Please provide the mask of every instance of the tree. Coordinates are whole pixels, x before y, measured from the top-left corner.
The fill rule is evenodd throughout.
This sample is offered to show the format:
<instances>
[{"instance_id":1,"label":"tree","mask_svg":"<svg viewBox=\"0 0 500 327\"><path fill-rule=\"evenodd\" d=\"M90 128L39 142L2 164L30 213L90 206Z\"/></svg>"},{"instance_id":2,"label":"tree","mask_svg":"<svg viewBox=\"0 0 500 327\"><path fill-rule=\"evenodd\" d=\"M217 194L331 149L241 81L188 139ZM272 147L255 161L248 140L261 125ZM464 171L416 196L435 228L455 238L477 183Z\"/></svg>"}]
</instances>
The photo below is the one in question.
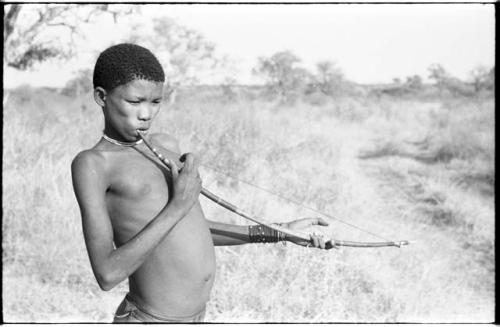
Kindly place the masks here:
<instances>
[{"instance_id":1,"label":"tree","mask_svg":"<svg viewBox=\"0 0 500 327\"><path fill-rule=\"evenodd\" d=\"M14 29L14 26L18 16L21 9L21 5L17 4L16 4L4 7L4 38L4 42L8 41L8 39L12 33Z\"/></svg>"},{"instance_id":2,"label":"tree","mask_svg":"<svg viewBox=\"0 0 500 327\"><path fill-rule=\"evenodd\" d=\"M91 69L82 69L77 72L75 77L69 80L61 91L62 94L73 97L88 93L93 89L93 80L92 82L93 70Z\"/></svg>"},{"instance_id":3,"label":"tree","mask_svg":"<svg viewBox=\"0 0 500 327\"><path fill-rule=\"evenodd\" d=\"M159 59L163 66L168 77L167 82L167 89L174 90L180 85L186 85L198 83L201 74L223 66L226 62L226 58L216 54L215 45L207 40L202 34L194 30L179 24L173 19L166 17L155 18L151 26L136 26L127 41L141 45L153 49L155 54Z\"/></svg>"},{"instance_id":4,"label":"tree","mask_svg":"<svg viewBox=\"0 0 500 327\"><path fill-rule=\"evenodd\" d=\"M428 68L429 74L429 78L434 81L437 86L440 90L442 90L447 81L450 77L449 73L445 70L443 66L439 64L433 64Z\"/></svg>"},{"instance_id":5,"label":"tree","mask_svg":"<svg viewBox=\"0 0 500 327\"><path fill-rule=\"evenodd\" d=\"M325 94L331 95L336 91L341 89L343 84L344 80L343 74L340 68L333 61L321 61L316 64L316 68L317 74L315 83L321 92Z\"/></svg>"},{"instance_id":6,"label":"tree","mask_svg":"<svg viewBox=\"0 0 500 327\"><path fill-rule=\"evenodd\" d=\"M117 18L133 11L133 7L126 8L106 5L80 5L58 4L12 4L4 7L4 65L21 70L29 69L35 64L53 58L69 58L75 53L75 38L83 36L81 32L83 25L90 23L99 16L107 14L111 15L116 22Z\"/></svg>"},{"instance_id":7,"label":"tree","mask_svg":"<svg viewBox=\"0 0 500 327\"><path fill-rule=\"evenodd\" d=\"M408 76L406 79L405 85L410 89L413 90L418 90L422 89L423 85L423 83L422 78L418 75L411 75L413 76Z\"/></svg>"},{"instance_id":8,"label":"tree","mask_svg":"<svg viewBox=\"0 0 500 327\"><path fill-rule=\"evenodd\" d=\"M311 74L305 69L297 65L302 61L289 50L276 53L270 57L259 57L257 65L253 70L253 73L264 77L268 86L270 86L273 91L278 93L281 97L285 99L305 85L311 80Z\"/></svg>"},{"instance_id":9,"label":"tree","mask_svg":"<svg viewBox=\"0 0 500 327\"><path fill-rule=\"evenodd\" d=\"M471 96L471 91L467 84L455 77L454 77L445 70L442 65L438 64L433 64L428 68L429 74L429 78L435 81L435 85L437 86L440 93L442 94L443 91L446 91L455 96L460 95Z\"/></svg>"},{"instance_id":10,"label":"tree","mask_svg":"<svg viewBox=\"0 0 500 327\"><path fill-rule=\"evenodd\" d=\"M471 70L469 74L469 79L473 86L476 93L480 92L483 89L492 90L494 87L494 67L488 70L485 66L478 66Z\"/></svg>"},{"instance_id":11,"label":"tree","mask_svg":"<svg viewBox=\"0 0 500 327\"><path fill-rule=\"evenodd\" d=\"M494 90L495 86L495 66L493 66L488 73L486 80L486 88L489 90Z\"/></svg>"}]
</instances>

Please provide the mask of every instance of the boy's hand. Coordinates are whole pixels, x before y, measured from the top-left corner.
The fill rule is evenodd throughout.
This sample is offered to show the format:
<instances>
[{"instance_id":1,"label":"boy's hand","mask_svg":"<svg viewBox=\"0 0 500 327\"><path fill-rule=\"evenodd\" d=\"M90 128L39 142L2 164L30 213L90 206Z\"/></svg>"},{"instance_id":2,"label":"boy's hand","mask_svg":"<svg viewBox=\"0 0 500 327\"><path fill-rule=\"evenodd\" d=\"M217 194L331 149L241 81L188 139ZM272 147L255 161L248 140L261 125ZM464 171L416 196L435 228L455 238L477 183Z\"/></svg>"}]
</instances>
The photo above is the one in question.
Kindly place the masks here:
<instances>
[{"instance_id":1,"label":"boy's hand","mask_svg":"<svg viewBox=\"0 0 500 327\"><path fill-rule=\"evenodd\" d=\"M313 226L329 226L328 222L321 218L304 218L283 224L282 223L283 227L294 230L300 230L309 228ZM286 240L290 241L296 244L303 246L312 246L316 248L327 249L334 248L331 243L325 240L323 236L313 233L310 241L306 241L287 235Z\"/></svg>"},{"instance_id":2,"label":"boy's hand","mask_svg":"<svg viewBox=\"0 0 500 327\"><path fill-rule=\"evenodd\" d=\"M181 156L180 161L184 163L183 167L180 170L174 162L170 160L168 163L169 168L171 172L173 180L173 194L169 203L169 205L175 207L178 211L179 209L182 216L188 213L198 199L202 186L201 179L198 171L199 163L190 152Z\"/></svg>"}]
</instances>

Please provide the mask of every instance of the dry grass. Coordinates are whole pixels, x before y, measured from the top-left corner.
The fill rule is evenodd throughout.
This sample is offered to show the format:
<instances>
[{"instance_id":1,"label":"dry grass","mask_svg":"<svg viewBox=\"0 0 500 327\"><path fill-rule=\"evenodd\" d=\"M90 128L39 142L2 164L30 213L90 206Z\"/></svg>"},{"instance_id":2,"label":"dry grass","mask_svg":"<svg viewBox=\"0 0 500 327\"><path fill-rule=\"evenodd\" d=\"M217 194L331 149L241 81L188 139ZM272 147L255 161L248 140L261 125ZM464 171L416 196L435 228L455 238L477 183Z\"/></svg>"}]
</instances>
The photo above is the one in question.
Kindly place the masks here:
<instances>
[{"instance_id":1,"label":"dry grass","mask_svg":"<svg viewBox=\"0 0 500 327\"><path fill-rule=\"evenodd\" d=\"M486 322L493 321L494 297L494 105L492 99L453 100L438 101L355 98L320 101L318 105L299 103L292 106L238 96L229 102L209 92L180 94L178 103L160 113L154 128L178 136L184 149L196 152L207 165L337 216L370 231L392 239L405 238L420 241L404 248L352 249L326 252L287 245L252 245L217 248L217 276L206 318L209 322ZM78 210L71 186L70 163L75 154L97 142L102 128L102 116L89 95L71 99L50 91L24 87L12 93L4 109L3 180L3 313L6 322L109 322L127 287L126 282L110 292L100 292L92 275L84 245ZM249 211L273 221L282 221L315 214L210 169L203 167L204 185ZM330 219L329 233L339 239L374 240L371 236ZM202 200L207 218L243 224L247 222Z\"/></svg>"}]
</instances>

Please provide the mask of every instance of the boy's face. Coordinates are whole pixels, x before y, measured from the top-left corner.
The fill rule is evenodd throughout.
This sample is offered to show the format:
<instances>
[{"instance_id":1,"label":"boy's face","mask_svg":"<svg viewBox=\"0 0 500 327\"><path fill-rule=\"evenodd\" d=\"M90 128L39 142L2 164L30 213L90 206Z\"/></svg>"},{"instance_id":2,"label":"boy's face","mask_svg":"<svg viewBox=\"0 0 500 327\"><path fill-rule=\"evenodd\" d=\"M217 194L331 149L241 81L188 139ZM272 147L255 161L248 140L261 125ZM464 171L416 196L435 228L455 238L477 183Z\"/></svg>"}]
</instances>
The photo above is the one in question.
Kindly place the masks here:
<instances>
[{"instance_id":1,"label":"boy's face","mask_svg":"<svg viewBox=\"0 0 500 327\"><path fill-rule=\"evenodd\" d=\"M159 111L162 98L163 83L138 79L117 87L108 92L104 90L103 108L105 119L105 128L104 132L109 136L118 140L129 141L134 141L138 139L137 129L147 131L150 127L153 120Z\"/></svg>"}]
</instances>

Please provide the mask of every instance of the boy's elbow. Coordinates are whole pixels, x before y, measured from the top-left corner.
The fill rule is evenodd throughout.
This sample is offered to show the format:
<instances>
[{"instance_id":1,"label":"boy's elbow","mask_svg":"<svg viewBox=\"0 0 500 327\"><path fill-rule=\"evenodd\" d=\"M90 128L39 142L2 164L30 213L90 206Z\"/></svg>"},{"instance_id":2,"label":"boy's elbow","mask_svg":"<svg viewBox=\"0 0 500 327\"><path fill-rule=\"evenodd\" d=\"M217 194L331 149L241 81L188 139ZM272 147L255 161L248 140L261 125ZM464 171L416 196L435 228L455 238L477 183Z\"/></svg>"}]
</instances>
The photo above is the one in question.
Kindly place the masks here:
<instances>
[{"instance_id":1,"label":"boy's elbow","mask_svg":"<svg viewBox=\"0 0 500 327\"><path fill-rule=\"evenodd\" d=\"M113 283L113 281L107 278L100 277L102 278L96 278L99 286L101 290L105 291L109 291L113 289L116 285L116 283Z\"/></svg>"},{"instance_id":2,"label":"boy's elbow","mask_svg":"<svg viewBox=\"0 0 500 327\"><path fill-rule=\"evenodd\" d=\"M101 290L105 291L109 291L113 289L116 285L112 283L106 281L98 280L98 284Z\"/></svg>"},{"instance_id":3,"label":"boy's elbow","mask_svg":"<svg viewBox=\"0 0 500 327\"><path fill-rule=\"evenodd\" d=\"M126 269L120 267L120 265L116 263L117 262L109 257L99 261L94 261L92 265L94 275L99 286L103 291L109 291L119 284L129 276Z\"/></svg>"},{"instance_id":4,"label":"boy's elbow","mask_svg":"<svg viewBox=\"0 0 500 327\"><path fill-rule=\"evenodd\" d=\"M111 290L117 285L121 282L121 279L119 278L114 274L110 272L105 272L107 273L102 273L97 276L96 277L99 287L104 291L109 291Z\"/></svg>"},{"instance_id":5,"label":"boy's elbow","mask_svg":"<svg viewBox=\"0 0 500 327\"><path fill-rule=\"evenodd\" d=\"M105 292L112 290L114 286L110 284L107 284L99 283L100 289L103 291L107 291Z\"/></svg>"}]
</instances>

